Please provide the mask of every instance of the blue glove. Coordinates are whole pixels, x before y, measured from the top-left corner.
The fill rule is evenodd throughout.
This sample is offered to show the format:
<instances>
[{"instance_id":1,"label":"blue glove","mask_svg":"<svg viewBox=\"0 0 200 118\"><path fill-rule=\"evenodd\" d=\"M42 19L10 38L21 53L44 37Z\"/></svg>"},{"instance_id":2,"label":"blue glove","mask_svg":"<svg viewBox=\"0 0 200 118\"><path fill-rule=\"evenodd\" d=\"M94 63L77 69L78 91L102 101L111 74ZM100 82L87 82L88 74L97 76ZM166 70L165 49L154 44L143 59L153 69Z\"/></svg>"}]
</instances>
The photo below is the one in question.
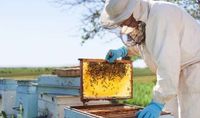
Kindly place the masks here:
<instances>
[{"instance_id":1,"label":"blue glove","mask_svg":"<svg viewBox=\"0 0 200 118\"><path fill-rule=\"evenodd\" d=\"M159 103L152 101L149 105L142 110L136 113L136 117L139 118L159 118L159 117L164 106L164 104Z\"/></svg>"},{"instance_id":2,"label":"blue glove","mask_svg":"<svg viewBox=\"0 0 200 118\"><path fill-rule=\"evenodd\" d=\"M109 52L107 54L105 59L110 63L113 63L117 58L124 57L127 55L128 51L125 47L122 47L116 50L109 50Z\"/></svg>"}]
</instances>

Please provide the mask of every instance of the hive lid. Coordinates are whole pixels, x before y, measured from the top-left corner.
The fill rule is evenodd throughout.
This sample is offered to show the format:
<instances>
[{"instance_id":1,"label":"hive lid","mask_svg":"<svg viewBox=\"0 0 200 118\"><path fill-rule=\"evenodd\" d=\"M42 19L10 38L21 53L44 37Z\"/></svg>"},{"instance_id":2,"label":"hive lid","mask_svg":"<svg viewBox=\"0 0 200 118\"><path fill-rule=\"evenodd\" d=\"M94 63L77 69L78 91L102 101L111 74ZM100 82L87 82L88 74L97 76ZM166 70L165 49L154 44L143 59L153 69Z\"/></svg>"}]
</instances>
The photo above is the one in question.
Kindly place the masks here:
<instances>
[{"instance_id":1,"label":"hive lid","mask_svg":"<svg viewBox=\"0 0 200 118\"><path fill-rule=\"evenodd\" d=\"M75 67L61 68L57 68L54 70L53 70L52 74L55 74L61 77L80 77L80 67L78 66L73 66Z\"/></svg>"},{"instance_id":2,"label":"hive lid","mask_svg":"<svg viewBox=\"0 0 200 118\"><path fill-rule=\"evenodd\" d=\"M121 99L125 99L132 98L133 94L133 70L132 63L131 61L123 60L117 60L115 63L111 64L101 59L80 59L81 75L81 98L84 103L84 101L95 100L104 100Z\"/></svg>"}]
</instances>

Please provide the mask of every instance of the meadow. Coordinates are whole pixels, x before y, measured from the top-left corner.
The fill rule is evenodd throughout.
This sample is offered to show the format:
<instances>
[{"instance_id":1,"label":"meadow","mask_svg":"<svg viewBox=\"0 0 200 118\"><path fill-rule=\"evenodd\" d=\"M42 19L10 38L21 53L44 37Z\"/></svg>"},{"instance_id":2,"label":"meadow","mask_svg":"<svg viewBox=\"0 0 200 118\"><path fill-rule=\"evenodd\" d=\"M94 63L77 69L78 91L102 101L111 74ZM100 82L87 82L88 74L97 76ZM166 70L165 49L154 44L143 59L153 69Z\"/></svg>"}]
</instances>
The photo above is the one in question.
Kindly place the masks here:
<instances>
[{"instance_id":1,"label":"meadow","mask_svg":"<svg viewBox=\"0 0 200 118\"><path fill-rule=\"evenodd\" d=\"M155 84L156 80L155 76L138 76L134 78L133 89L133 98L126 100L120 100L119 103L132 104L141 106L145 106L151 101L152 97L152 91L153 87Z\"/></svg>"},{"instance_id":2,"label":"meadow","mask_svg":"<svg viewBox=\"0 0 200 118\"><path fill-rule=\"evenodd\" d=\"M42 74L51 74L52 72L55 68L50 68L46 67L44 68L40 67L42 68L36 68L24 67L20 67L18 68L0 68L0 78L9 78L19 80L27 79L30 80L37 79L37 75L38 76Z\"/></svg>"},{"instance_id":3,"label":"meadow","mask_svg":"<svg viewBox=\"0 0 200 118\"><path fill-rule=\"evenodd\" d=\"M139 105L140 106L145 106L151 101L152 97L152 91L153 87L155 84L156 80L155 76L148 68L142 69L138 68L134 68L133 72L134 72L133 94L133 98L132 99L116 101L120 103ZM37 75L38 76L42 74L51 74L52 72L55 68L51 68L45 67L47 68L0 68L0 78L9 78L17 80L30 80L37 79Z\"/></svg>"}]
</instances>

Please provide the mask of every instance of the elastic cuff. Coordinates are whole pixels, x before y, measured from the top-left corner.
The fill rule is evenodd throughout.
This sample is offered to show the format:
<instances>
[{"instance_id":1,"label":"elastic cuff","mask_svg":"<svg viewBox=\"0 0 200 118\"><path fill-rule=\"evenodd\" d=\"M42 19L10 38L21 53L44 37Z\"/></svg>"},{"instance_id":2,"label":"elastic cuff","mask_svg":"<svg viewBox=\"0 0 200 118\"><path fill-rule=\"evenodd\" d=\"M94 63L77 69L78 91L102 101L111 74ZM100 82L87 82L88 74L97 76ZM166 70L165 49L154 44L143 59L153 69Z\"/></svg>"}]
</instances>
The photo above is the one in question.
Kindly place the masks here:
<instances>
[{"instance_id":1,"label":"elastic cuff","mask_svg":"<svg viewBox=\"0 0 200 118\"><path fill-rule=\"evenodd\" d=\"M151 104L155 104L162 110L163 109L165 104L157 102L157 101L152 100L151 103Z\"/></svg>"},{"instance_id":2,"label":"elastic cuff","mask_svg":"<svg viewBox=\"0 0 200 118\"><path fill-rule=\"evenodd\" d=\"M128 52L127 48L124 46L119 49L122 51L121 57L123 57L127 56Z\"/></svg>"}]
</instances>

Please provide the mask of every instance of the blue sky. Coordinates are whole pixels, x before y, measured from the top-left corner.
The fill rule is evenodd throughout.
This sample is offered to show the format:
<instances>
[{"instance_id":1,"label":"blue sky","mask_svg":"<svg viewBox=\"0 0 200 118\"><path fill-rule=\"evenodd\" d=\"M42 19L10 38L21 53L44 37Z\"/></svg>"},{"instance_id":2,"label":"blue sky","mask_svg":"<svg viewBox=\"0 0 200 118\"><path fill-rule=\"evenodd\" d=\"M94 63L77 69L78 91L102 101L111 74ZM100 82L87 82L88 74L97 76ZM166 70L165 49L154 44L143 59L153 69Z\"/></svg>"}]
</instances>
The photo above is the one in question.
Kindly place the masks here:
<instances>
[{"instance_id":1,"label":"blue sky","mask_svg":"<svg viewBox=\"0 0 200 118\"><path fill-rule=\"evenodd\" d=\"M88 41L82 46L80 45L81 39L80 24L81 14L80 10L72 10L68 11L67 9L60 8L53 3L46 0L0 0L0 56L0 67L4 67L39 66L61 66L76 65L79 63L78 58L104 58L104 57L109 49L115 49L121 47L123 44L117 39L110 41L106 38L102 40L98 39ZM135 63L135 66L144 66L144 62L140 60Z\"/></svg>"}]
</instances>

